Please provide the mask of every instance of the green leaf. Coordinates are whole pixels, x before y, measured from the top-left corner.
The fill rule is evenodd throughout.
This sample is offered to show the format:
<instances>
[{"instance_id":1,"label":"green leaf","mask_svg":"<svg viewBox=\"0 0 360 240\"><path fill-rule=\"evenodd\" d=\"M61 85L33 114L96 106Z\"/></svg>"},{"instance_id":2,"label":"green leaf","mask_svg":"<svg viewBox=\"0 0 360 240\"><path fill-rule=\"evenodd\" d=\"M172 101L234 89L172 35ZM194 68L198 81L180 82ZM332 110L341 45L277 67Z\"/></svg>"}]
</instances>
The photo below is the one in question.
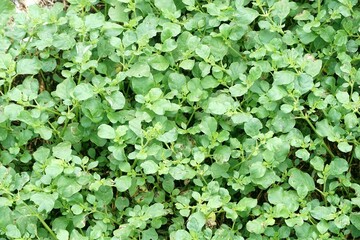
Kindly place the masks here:
<instances>
[{"instance_id":1,"label":"green leaf","mask_svg":"<svg viewBox=\"0 0 360 240\"><path fill-rule=\"evenodd\" d=\"M201 131L205 134L210 137L216 132L217 128L217 122L215 118L207 116L201 120L201 122L199 126Z\"/></svg>"},{"instance_id":2,"label":"green leaf","mask_svg":"<svg viewBox=\"0 0 360 240\"><path fill-rule=\"evenodd\" d=\"M209 200L207 206L211 208L219 208L223 205L221 197L218 195L214 195L216 196L212 196Z\"/></svg>"},{"instance_id":3,"label":"green leaf","mask_svg":"<svg viewBox=\"0 0 360 240\"><path fill-rule=\"evenodd\" d=\"M202 44L205 44L210 47L211 51L211 56L214 57L215 60L218 61L222 60L228 53L229 48L227 44L225 42L223 38L219 37L217 37L205 36L202 41Z\"/></svg>"},{"instance_id":4,"label":"green leaf","mask_svg":"<svg viewBox=\"0 0 360 240\"><path fill-rule=\"evenodd\" d=\"M274 85L268 92L269 99L273 101L277 101L283 98L289 94L287 92L282 86Z\"/></svg>"},{"instance_id":5,"label":"green leaf","mask_svg":"<svg viewBox=\"0 0 360 240\"><path fill-rule=\"evenodd\" d=\"M195 0L182 0L182 1L185 5L193 7L195 4Z\"/></svg>"},{"instance_id":6,"label":"green leaf","mask_svg":"<svg viewBox=\"0 0 360 240\"><path fill-rule=\"evenodd\" d=\"M211 175L214 179L219 178L228 178L229 176L230 175L226 172L229 170L230 166L228 163L220 163L214 162L211 166Z\"/></svg>"},{"instance_id":7,"label":"green leaf","mask_svg":"<svg viewBox=\"0 0 360 240\"><path fill-rule=\"evenodd\" d=\"M10 209L10 208L4 205L0 207L0 214L2 217L0 219L0 227L1 229L5 229L6 227L7 226L12 224L13 222L13 213Z\"/></svg>"},{"instance_id":8,"label":"green leaf","mask_svg":"<svg viewBox=\"0 0 360 240\"><path fill-rule=\"evenodd\" d=\"M251 181L256 184L260 186L264 189L268 188L269 187L273 184L278 181L280 181L280 179L274 172L274 171L267 169L267 170L263 177L259 178L252 178Z\"/></svg>"},{"instance_id":9,"label":"green leaf","mask_svg":"<svg viewBox=\"0 0 360 240\"><path fill-rule=\"evenodd\" d=\"M195 53L200 57L205 60L206 59L209 57L211 49L210 51L210 48L206 45L201 45L195 49Z\"/></svg>"},{"instance_id":10,"label":"green leaf","mask_svg":"<svg viewBox=\"0 0 360 240\"><path fill-rule=\"evenodd\" d=\"M145 174L154 174L158 171L159 167L155 162L151 160L148 160L144 162L140 165L142 167Z\"/></svg>"},{"instance_id":11,"label":"green leaf","mask_svg":"<svg viewBox=\"0 0 360 240\"><path fill-rule=\"evenodd\" d=\"M300 197L303 198L310 192L315 190L315 184L313 178L307 173L301 171L295 168L292 168L289 172L290 176L289 179L289 183L297 192Z\"/></svg>"},{"instance_id":12,"label":"green leaf","mask_svg":"<svg viewBox=\"0 0 360 240\"><path fill-rule=\"evenodd\" d=\"M178 231L171 232L170 235L170 240L187 240L192 238L190 234L185 230L176 230Z\"/></svg>"},{"instance_id":13,"label":"green leaf","mask_svg":"<svg viewBox=\"0 0 360 240\"><path fill-rule=\"evenodd\" d=\"M8 69L13 63L13 59L11 55L10 54L6 54L0 53L0 69Z\"/></svg>"},{"instance_id":14,"label":"green leaf","mask_svg":"<svg viewBox=\"0 0 360 240\"><path fill-rule=\"evenodd\" d=\"M248 25L254 21L259 15L259 13L255 10L251 8L243 7L239 7L237 12L236 17L237 22L242 23L240 24Z\"/></svg>"},{"instance_id":15,"label":"green leaf","mask_svg":"<svg viewBox=\"0 0 360 240\"><path fill-rule=\"evenodd\" d=\"M17 120L17 119L20 114L24 109L24 107L13 103L10 103L4 107L4 115L8 117L8 119L12 121Z\"/></svg>"},{"instance_id":16,"label":"green leaf","mask_svg":"<svg viewBox=\"0 0 360 240\"><path fill-rule=\"evenodd\" d=\"M114 196L113 195L113 191L112 187L108 186L100 186L98 190L96 191L95 196L98 202L101 202L103 204L109 204L112 200Z\"/></svg>"},{"instance_id":17,"label":"green leaf","mask_svg":"<svg viewBox=\"0 0 360 240\"><path fill-rule=\"evenodd\" d=\"M60 159L69 160L71 159L71 155L72 151L71 144L70 142L61 142L52 148L53 156Z\"/></svg>"},{"instance_id":18,"label":"green leaf","mask_svg":"<svg viewBox=\"0 0 360 240\"><path fill-rule=\"evenodd\" d=\"M217 146L215 150L213 156L215 160L219 163L224 163L230 160L231 151L230 147L226 146Z\"/></svg>"},{"instance_id":19,"label":"green leaf","mask_svg":"<svg viewBox=\"0 0 360 240\"><path fill-rule=\"evenodd\" d=\"M157 8L161 11L175 12L177 10L176 7L175 2L174 4L173 0L155 0L154 3Z\"/></svg>"},{"instance_id":20,"label":"green leaf","mask_svg":"<svg viewBox=\"0 0 360 240\"><path fill-rule=\"evenodd\" d=\"M231 96L235 97L239 97L242 96L247 93L248 89L247 87L242 84L235 84L235 85L229 88L229 90L231 94Z\"/></svg>"},{"instance_id":21,"label":"green leaf","mask_svg":"<svg viewBox=\"0 0 360 240\"><path fill-rule=\"evenodd\" d=\"M186 226L189 231L200 232L205 225L206 221L205 215L201 212L196 212L192 214L191 214L189 218Z\"/></svg>"},{"instance_id":22,"label":"green leaf","mask_svg":"<svg viewBox=\"0 0 360 240\"><path fill-rule=\"evenodd\" d=\"M33 59L22 59L17 62L16 69L17 74L25 74L36 75L34 74L40 73L39 72L41 68L41 61L36 58L31 58Z\"/></svg>"},{"instance_id":23,"label":"green leaf","mask_svg":"<svg viewBox=\"0 0 360 240\"><path fill-rule=\"evenodd\" d=\"M234 123L235 124L241 124L246 122L252 119L252 118L251 114L242 112L238 113L237 113L232 116L231 119Z\"/></svg>"},{"instance_id":24,"label":"green leaf","mask_svg":"<svg viewBox=\"0 0 360 240\"><path fill-rule=\"evenodd\" d=\"M317 122L316 123L316 130L318 134L322 137L325 137L329 135L329 129L331 129L330 125L329 124L327 119L324 119L324 120Z\"/></svg>"},{"instance_id":25,"label":"green leaf","mask_svg":"<svg viewBox=\"0 0 360 240\"><path fill-rule=\"evenodd\" d=\"M39 162L41 163L45 163L45 162L48 158L50 155L50 150L47 148L43 147L39 147L33 154L34 159Z\"/></svg>"},{"instance_id":26,"label":"green leaf","mask_svg":"<svg viewBox=\"0 0 360 240\"><path fill-rule=\"evenodd\" d=\"M336 208L332 206L330 207L320 206L318 206L316 207L310 211L311 214L315 219L320 220L322 219L327 220L333 220L335 216L334 215L335 211L336 213Z\"/></svg>"},{"instance_id":27,"label":"green leaf","mask_svg":"<svg viewBox=\"0 0 360 240\"><path fill-rule=\"evenodd\" d=\"M125 11L127 6L119 2L116 2L114 6L109 9L108 14L111 20L115 21L116 22L127 22L129 21L129 17L127 12Z\"/></svg>"},{"instance_id":28,"label":"green leaf","mask_svg":"<svg viewBox=\"0 0 360 240\"><path fill-rule=\"evenodd\" d=\"M244 130L247 135L251 137L253 137L259 134L261 129L263 128L263 126L260 120L256 118L253 118L246 122L245 122L244 126Z\"/></svg>"},{"instance_id":29,"label":"green leaf","mask_svg":"<svg viewBox=\"0 0 360 240\"><path fill-rule=\"evenodd\" d=\"M359 121L355 113L351 112L351 113L346 114L344 118L344 120L345 124L348 129L352 129L356 127L359 123Z\"/></svg>"},{"instance_id":30,"label":"green leaf","mask_svg":"<svg viewBox=\"0 0 360 240\"><path fill-rule=\"evenodd\" d=\"M323 234L327 232L329 228L329 226L328 222L327 222L323 220L322 220L316 225L318 226L316 226L320 233Z\"/></svg>"},{"instance_id":31,"label":"green leaf","mask_svg":"<svg viewBox=\"0 0 360 240\"><path fill-rule=\"evenodd\" d=\"M256 207L258 203L257 199L245 197L244 197L237 203L236 208L239 211L245 211L250 210Z\"/></svg>"},{"instance_id":32,"label":"green leaf","mask_svg":"<svg viewBox=\"0 0 360 240\"><path fill-rule=\"evenodd\" d=\"M285 220L286 225L290 227L299 226L303 226L304 220L303 221L302 217L295 217L291 218ZM301 230L300 230L300 231L304 232Z\"/></svg>"},{"instance_id":33,"label":"green leaf","mask_svg":"<svg viewBox=\"0 0 360 240\"><path fill-rule=\"evenodd\" d=\"M350 99L349 94L346 92L342 91L339 91L336 93L336 97L339 102L343 104L345 104L349 103Z\"/></svg>"},{"instance_id":34,"label":"green leaf","mask_svg":"<svg viewBox=\"0 0 360 240\"><path fill-rule=\"evenodd\" d=\"M150 60L149 63L152 68L159 71L165 71L169 66L169 62L164 56L160 55L155 55L157 56L153 56Z\"/></svg>"},{"instance_id":35,"label":"green leaf","mask_svg":"<svg viewBox=\"0 0 360 240\"><path fill-rule=\"evenodd\" d=\"M161 51L164 52L171 52L177 48L177 44L175 40L171 38L167 39L166 39L163 44L161 48Z\"/></svg>"},{"instance_id":36,"label":"green leaf","mask_svg":"<svg viewBox=\"0 0 360 240\"><path fill-rule=\"evenodd\" d=\"M13 203L14 202L9 199L4 197L0 197L0 205L3 206L12 206Z\"/></svg>"},{"instance_id":37,"label":"green leaf","mask_svg":"<svg viewBox=\"0 0 360 240\"><path fill-rule=\"evenodd\" d=\"M127 76L132 77L140 78L141 77L149 77L151 73L150 70L150 68L148 64L143 62L138 62L131 66L130 70L127 71Z\"/></svg>"},{"instance_id":38,"label":"green leaf","mask_svg":"<svg viewBox=\"0 0 360 240\"><path fill-rule=\"evenodd\" d=\"M153 16L149 15L147 16L146 16L144 20L137 26L136 31L137 38L141 40L146 41L151 38L155 37L158 32L157 25L158 27L159 19ZM156 55L154 56L158 56L160 55Z\"/></svg>"},{"instance_id":39,"label":"green leaf","mask_svg":"<svg viewBox=\"0 0 360 240\"><path fill-rule=\"evenodd\" d=\"M75 39L70 35L65 33L60 33L62 34L54 35L53 37L53 41L52 43L54 47L60 50L68 50L74 47L76 43ZM48 66L47 68L49 68ZM56 62L55 63L56 65ZM44 69L44 66L43 67Z\"/></svg>"},{"instance_id":40,"label":"green leaf","mask_svg":"<svg viewBox=\"0 0 360 240\"><path fill-rule=\"evenodd\" d=\"M69 232L63 229L60 229L58 233L57 232L56 236L58 239L59 240L68 240L69 238Z\"/></svg>"},{"instance_id":41,"label":"green leaf","mask_svg":"<svg viewBox=\"0 0 360 240\"><path fill-rule=\"evenodd\" d=\"M293 115L288 113L288 114L281 111L278 111L275 117L272 122L273 131L276 132L281 132L286 133L291 131L294 127L296 123L295 119Z\"/></svg>"},{"instance_id":42,"label":"green leaf","mask_svg":"<svg viewBox=\"0 0 360 240\"><path fill-rule=\"evenodd\" d=\"M260 218L257 218L257 219L249 221L246 224L246 228L249 232L254 233L258 235L263 233L265 230L265 226Z\"/></svg>"},{"instance_id":43,"label":"green leaf","mask_svg":"<svg viewBox=\"0 0 360 240\"><path fill-rule=\"evenodd\" d=\"M307 161L309 159L310 155L310 153L305 149L299 149L295 152L295 156L305 161Z\"/></svg>"},{"instance_id":44,"label":"green leaf","mask_svg":"<svg viewBox=\"0 0 360 240\"><path fill-rule=\"evenodd\" d=\"M334 41L335 45L339 46L343 46L347 43L348 39L347 36L348 36L345 30L339 30L337 31L336 32L336 33L334 37Z\"/></svg>"},{"instance_id":45,"label":"green leaf","mask_svg":"<svg viewBox=\"0 0 360 240\"><path fill-rule=\"evenodd\" d=\"M313 88L314 84L314 79L310 75L303 73L302 73L296 77L294 84L294 88L302 94L304 94L311 90Z\"/></svg>"},{"instance_id":46,"label":"green leaf","mask_svg":"<svg viewBox=\"0 0 360 240\"><path fill-rule=\"evenodd\" d=\"M275 72L273 77L274 79L274 84L277 85L286 85L294 82L296 76L294 72L288 71L277 71L279 72Z\"/></svg>"},{"instance_id":47,"label":"green leaf","mask_svg":"<svg viewBox=\"0 0 360 240\"><path fill-rule=\"evenodd\" d=\"M180 164L174 167L170 168L169 173L175 180L179 180L192 179L195 175L196 173L190 166L186 165Z\"/></svg>"},{"instance_id":48,"label":"green leaf","mask_svg":"<svg viewBox=\"0 0 360 240\"><path fill-rule=\"evenodd\" d=\"M145 215L149 216L151 218L155 218L160 217L166 214L167 213L165 209L164 210L164 205L161 203L156 203L148 207L145 213Z\"/></svg>"},{"instance_id":49,"label":"green leaf","mask_svg":"<svg viewBox=\"0 0 360 240\"><path fill-rule=\"evenodd\" d=\"M225 114L228 110L230 110L234 103L234 100L229 96L225 94L221 94L215 97L210 97L208 101L208 107L206 108L206 112L211 113L215 115L221 115Z\"/></svg>"},{"instance_id":50,"label":"green leaf","mask_svg":"<svg viewBox=\"0 0 360 240\"><path fill-rule=\"evenodd\" d=\"M354 154L355 152L355 157L360 160L360 147L358 144L355 148Z\"/></svg>"},{"instance_id":51,"label":"green leaf","mask_svg":"<svg viewBox=\"0 0 360 240\"><path fill-rule=\"evenodd\" d=\"M180 93L183 88L186 83L186 78L183 74L175 73L171 73L169 76L169 83L168 83L171 90L178 90Z\"/></svg>"},{"instance_id":52,"label":"green leaf","mask_svg":"<svg viewBox=\"0 0 360 240\"><path fill-rule=\"evenodd\" d=\"M304 71L309 75L312 77L314 77L319 74L322 67L322 61L320 60L314 60L312 56L311 55L310 59L305 66Z\"/></svg>"},{"instance_id":53,"label":"green leaf","mask_svg":"<svg viewBox=\"0 0 360 240\"><path fill-rule=\"evenodd\" d=\"M276 2L275 2L273 6L273 11L271 11L271 14L274 16L276 16L281 20L285 19L290 12L290 5L288 0L281 0Z\"/></svg>"},{"instance_id":54,"label":"green leaf","mask_svg":"<svg viewBox=\"0 0 360 240\"><path fill-rule=\"evenodd\" d=\"M126 101L124 96L122 92L118 91L115 91L110 94L111 95L106 95L105 98L108 102L110 104L111 108L115 110L119 110L124 108L125 104Z\"/></svg>"},{"instance_id":55,"label":"green leaf","mask_svg":"<svg viewBox=\"0 0 360 240\"><path fill-rule=\"evenodd\" d=\"M93 97L94 93L93 91L93 87L91 84L87 83L81 83L75 87L73 91L73 94L74 98L80 101L83 101L88 99L92 97Z\"/></svg>"},{"instance_id":56,"label":"green leaf","mask_svg":"<svg viewBox=\"0 0 360 240\"><path fill-rule=\"evenodd\" d=\"M281 187L273 187L275 188L271 188L268 192L268 196L269 202L275 206L280 204L285 206L284 207L289 211L289 213L297 211L299 207L298 197L294 191L293 190L287 191L285 190Z\"/></svg>"},{"instance_id":57,"label":"green leaf","mask_svg":"<svg viewBox=\"0 0 360 240\"><path fill-rule=\"evenodd\" d=\"M348 171L349 166L347 161L345 159L337 157L335 157L331 162L329 166L330 166L330 169L329 174L335 176L340 175L345 172Z\"/></svg>"},{"instance_id":58,"label":"green leaf","mask_svg":"<svg viewBox=\"0 0 360 240\"><path fill-rule=\"evenodd\" d=\"M166 132L158 137L157 136L157 140L158 140L165 143L169 143L174 142L176 141L178 136L178 132L177 132L176 128L172 128L172 129Z\"/></svg>"},{"instance_id":59,"label":"green leaf","mask_svg":"<svg viewBox=\"0 0 360 240\"><path fill-rule=\"evenodd\" d=\"M39 213L40 212L44 210L48 213L53 209L55 204L55 200L57 199L57 194L40 193L36 193L32 195L30 199L32 201L39 206L38 209Z\"/></svg>"},{"instance_id":60,"label":"green leaf","mask_svg":"<svg viewBox=\"0 0 360 240\"><path fill-rule=\"evenodd\" d=\"M15 5L10 1L12 0L2 0L0 3L0 15L9 14L14 11L15 7Z\"/></svg>"},{"instance_id":61,"label":"green leaf","mask_svg":"<svg viewBox=\"0 0 360 240\"><path fill-rule=\"evenodd\" d=\"M45 140L49 140L52 136L53 130L50 128L46 126L36 126L38 127L34 127L34 132L40 135L41 138Z\"/></svg>"},{"instance_id":62,"label":"green leaf","mask_svg":"<svg viewBox=\"0 0 360 240\"><path fill-rule=\"evenodd\" d=\"M257 162L255 163L250 165L250 174L251 178L260 178L264 176L266 172L266 168L263 164L262 162Z\"/></svg>"},{"instance_id":63,"label":"green leaf","mask_svg":"<svg viewBox=\"0 0 360 240\"><path fill-rule=\"evenodd\" d=\"M132 78L131 79L131 83L133 91L137 94L140 94L145 95L148 91L154 87L155 87L155 82L152 76L148 77ZM149 69L149 75L150 73L150 67Z\"/></svg>"},{"instance_id":64,"label":"green leaf","mask_svg":"<svg viewBox=\"0 0 360 240\"><path fill-rule=\"evenodd\" d=\"M314 158L310 160L310 164L312 165L315 170L319 171L323 171L324 167L324 160L318 156L315 156Z\"/></svg>"},{"instance_id":65,"label":"green leaf","mask_svg":"<svg viewBox=\"0 0 360 240\"><path fill-rule=\"evenodd\" d=\"M339 229L343 229L344 228L350 224L350 220L349 216L343 214L339 216L340 217L335 218L334 223Z\"/></svg>"},{"instance_id":66,"label":"green leaf","mask_svg":"<svg viewBox=\"0 0 360 240\"><path fill-rule=\"evenodd\" d=\"M359 231L360 229L360 213L351 213L350 216L350 221Z\"/></svg>"},{"instance_id":67,"label":"green leaf","mask_svg":"<svg viewBox=\"0 0 360 240\"><path fill-rule=\"evenodd\" d=\"M158 235L155 229L154 228L150 228L144 231L142 231L142 240L153 240L158 239Z\"/></svg>"},{"instance_id":68,"label":"green leaf","mask_svg":"<svg viewBox=\"0 0 360 240\"><path fill-rule=\"evenodd\" d=\"M340 142L339 144L338 142L338 147L341 152L347 153L352 151L353 146L346 142Z\"/></svg>"},{"instance_id":69,"label":"green leaf","mask_svg":"<svg viewBox=\"0 0 360 240\"><path fill-rule=\"evenodd\" d=\"M99 28L104 25L105 21L105 17L104 16L101 12L98 12L94 14L87 14L85 17L85 26L89 29L94 29Z\"/></svg>"},{"instance_id":70,"label":"green leaf","mask_svg":"<svg viewBox=\"0 0 360 240\"><path fill-rule=\"evenodd\" d=\"M65 79L65 80L58 84L56 88L56 91L52 94L64 100L69 99L71 98L71 94L76 85L74 81L70 79Z\"/></svg>"},{"instance_id":71,"label":"green leaf","mask_svg":"<svg viewBox=\"0 0 360 240\"><path fill-rule=\"evenodd\" d=\"M47 175L53 178L54 178L61 174L63 172L64 168L61 164L62 164L62 162L58 160L59 161L53 160L45 169L46 176Z\"/></svg>"},{"instance_id":72,"label":"green leaf","mask_svg":"<svg viewBox=\"0 0 360 240\"><path fill-rule=\"evenodd\" d=\"M114 128L106 124L101 124L98 128L98 133L97 133L100 138L107 139L113 139L117 136L116 135Z\"/></svg>"},{"instance_id":73,"label":"green leaf","mask_svg":"<svg viewBox=\"0 0 360 240\"><path fill-rule=\"evenodd\" d=\"M328 42L332 42L334 38L334 36L336 32L332 26L327 26L323 28L319 28L320 36L324 41Z\"/></svg>"},{"instance_id":74,"label":"green leaf","mask_svg":"<svg viewBox=\"0 0 360 240\"><path fill-rule=\"evenodd\" d=\"M195 61L190 59L185 59L187 60L183 60L179 65L180 68L187 70L192 70L195 64Z\"/></svg>"},{"instance_id":75,"label":"green leaf","mask_svg":"<svg viewBox=\"0 0 360 240\"><path fill-rule=\"evenodd\" d=\"M297 27L296 32L300 40L303 44L308 44L312 42L316 39L317 35L311 31L312 32L306 32L302 29L304 28L298 28Z\"/></svg>"},{"instance_id":76,"label":"green leaf","mask_svg":"<svg viewBox=\"0 0 360 240\"><path fill-rule=\"evenodd\" d=\"M118 191L123 192L124 192L130 188L132 183L132 178L129 176L122 176L120 177L115 179L115 185Z\"/></svg>"},{"instance_id":77,"label":"green leaf","mask_svg":"<svg viewBox=\"0 0 360 240\"><path fill-rule=\"evenodd\" d=\"M10 224L6 226L6 236L10 238L11 239L16 239L21 238L21 233L19 229L18 229L16 225Z\"/></svg>"},{"instance_id":78,"label":"green leaf","mask_svg":"<svg viewBox=\"0 0 360 240\"><path fill-rule=\"evenodd\" d=\"M62 175L57 179L58 193L62 196L60 197L68 198L72 196L80 191L82 187L76 180L75 178L71 177L67 177L63 175Z\"/></svg>"}]
</instances>

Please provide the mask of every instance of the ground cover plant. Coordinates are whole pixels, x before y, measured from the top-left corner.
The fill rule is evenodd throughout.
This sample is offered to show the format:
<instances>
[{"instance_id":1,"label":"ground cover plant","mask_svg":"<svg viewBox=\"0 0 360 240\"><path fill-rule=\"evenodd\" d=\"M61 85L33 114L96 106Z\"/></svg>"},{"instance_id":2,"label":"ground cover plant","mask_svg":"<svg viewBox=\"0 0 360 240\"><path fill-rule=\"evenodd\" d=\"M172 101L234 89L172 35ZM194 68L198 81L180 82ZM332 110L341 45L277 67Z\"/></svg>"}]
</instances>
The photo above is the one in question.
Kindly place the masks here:
<instances>
[{"instance_id":1,"label":"ground cover plant","mask_svg":"<svg viewBox=\"0 0 360 240\"><path fill-rule=\"evenodd\" d=\"M70 0L43 7L31 6L24 12L15 13L11 0L1 0L0 5L0 239L119 239L199 239L358 239L360 235L360 204L359 165L360 155L359 94L360 76L359 39L360 13L357 0L276 1L266 0Z\"/></svg>"}]
</instances>

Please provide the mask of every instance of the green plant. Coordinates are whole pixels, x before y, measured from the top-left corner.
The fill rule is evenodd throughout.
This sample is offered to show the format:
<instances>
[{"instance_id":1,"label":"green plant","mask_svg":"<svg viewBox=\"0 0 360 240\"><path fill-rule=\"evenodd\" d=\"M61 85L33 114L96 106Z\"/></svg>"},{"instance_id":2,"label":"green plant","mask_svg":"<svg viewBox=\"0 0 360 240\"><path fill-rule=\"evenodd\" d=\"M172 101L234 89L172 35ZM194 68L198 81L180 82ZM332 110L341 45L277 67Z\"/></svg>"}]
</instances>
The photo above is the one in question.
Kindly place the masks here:
<instances>
[{"instance_id":1,"label":"green plant","mask_svg":"<svg viewBox=\"0 0 360 240\"><path fill-rule=\"evenodd\" d=\"M251 0L68 0L68 7L58 2L48 9L32 5L25 13L14 13L12 2L2 0L0 7L0 239L252 239L354 239L360 237L360 203L359 166L360 154L359 95L360 75L358 54L360 13L356 0L277 1Z\"/></svg>"}]
</instances>

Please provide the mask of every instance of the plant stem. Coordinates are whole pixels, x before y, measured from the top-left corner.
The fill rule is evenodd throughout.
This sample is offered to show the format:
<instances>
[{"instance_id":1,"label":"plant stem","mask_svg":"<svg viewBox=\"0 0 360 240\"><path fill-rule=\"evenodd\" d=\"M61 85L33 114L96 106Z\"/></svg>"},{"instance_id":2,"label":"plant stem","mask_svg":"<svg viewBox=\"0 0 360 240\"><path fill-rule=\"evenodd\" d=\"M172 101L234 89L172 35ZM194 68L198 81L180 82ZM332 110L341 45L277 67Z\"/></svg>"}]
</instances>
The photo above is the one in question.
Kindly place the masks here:
<instances>
[{"instance_id":1,"label":"plant stem","mask_svg":"<svg viewBox=\"0 0 360 240\"><path fill-rule=\"evenodd\" d=\"M312 123L307 115L304 115L301 111L302 119L303 119L307 122L310 127L322 141L322 143L325 148L332 158L336 157L335 156L331 150L327 145L324 140L324 139L318 132Z\"/></svg>"},{"instance_id":2,"label":"plant stem","mask_svg":"<svg viewBox=\"0 0 360 240\"><path fill-rule=\"evenodd\" d=\"M55 240L57 239L56 235L53 231L40 215L36 212L31 209L30 206L23 201L22 201L32 213L35 217L36 216L41 223L44 227Z\"/></svg>"},{"instance_id":3,"label":"plant stem","mask_svg":"<svg viewBox=\"0 0 360 240\"><path fill-rule=\"evenodd\" d=\"M35 215L39 220L45 228L50 234L54 239L57 239L56 235L48 225L39 214L35 214Z\"/></svg>"}]
</instances>

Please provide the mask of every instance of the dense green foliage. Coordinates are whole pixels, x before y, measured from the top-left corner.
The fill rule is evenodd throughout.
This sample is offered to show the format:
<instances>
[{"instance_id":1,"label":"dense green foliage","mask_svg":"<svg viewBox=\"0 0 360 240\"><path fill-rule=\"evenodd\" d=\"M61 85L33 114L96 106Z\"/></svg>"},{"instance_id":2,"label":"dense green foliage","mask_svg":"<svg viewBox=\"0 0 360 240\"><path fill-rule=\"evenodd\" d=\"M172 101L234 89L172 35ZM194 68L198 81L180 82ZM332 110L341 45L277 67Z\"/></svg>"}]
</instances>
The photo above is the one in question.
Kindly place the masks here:
<instances>
[{"instance_id":1,"label":"dense green foliage","mask_svg":"<svg viewBox=\"0 0 360 240\"><path fill-rule=\"evenodd\" d=\"M32 5L26 12L15 13L10 0L0 0L0 239L113 239L171 239L178 240L199 239L348 239L360 237L360 181L359 166L360 152L359 97L360 72L359 43L360 10L357 0L290 1L286 0L68 0L67 8L60 2L48 9Z\"/></svg>"}]
</instances>

